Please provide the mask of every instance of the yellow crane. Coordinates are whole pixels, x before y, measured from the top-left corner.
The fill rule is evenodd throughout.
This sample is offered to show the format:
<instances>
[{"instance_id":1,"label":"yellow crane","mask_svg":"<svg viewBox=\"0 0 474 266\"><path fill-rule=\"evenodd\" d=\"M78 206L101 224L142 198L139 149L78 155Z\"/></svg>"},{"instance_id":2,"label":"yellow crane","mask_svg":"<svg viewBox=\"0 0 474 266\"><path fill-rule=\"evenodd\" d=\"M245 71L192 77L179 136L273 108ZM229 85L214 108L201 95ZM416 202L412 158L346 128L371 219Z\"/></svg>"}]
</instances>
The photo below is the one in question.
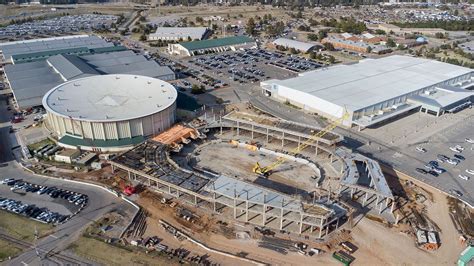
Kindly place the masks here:
<instances>
[{"instance_id":1,"label":"yellow crane","mask_svg":"<svg viewBox=\"0 0 474 266\"><path fill-rule=\"evenodd\" d=\"M298 154L308 146L315 142L331 131L335 128L346 119L350 116L348 112L344 109L344 113L343 113L342 117L334 121L310 137L304 142L289 152L288 154L292 156ZM285 162L288 159L284 157L278 157L278 159L269 165L263 167L257 162L254 166L252 170L255 173L267 177L271 174L271 171L279 166Z\"/></svg>"}]
</instances>

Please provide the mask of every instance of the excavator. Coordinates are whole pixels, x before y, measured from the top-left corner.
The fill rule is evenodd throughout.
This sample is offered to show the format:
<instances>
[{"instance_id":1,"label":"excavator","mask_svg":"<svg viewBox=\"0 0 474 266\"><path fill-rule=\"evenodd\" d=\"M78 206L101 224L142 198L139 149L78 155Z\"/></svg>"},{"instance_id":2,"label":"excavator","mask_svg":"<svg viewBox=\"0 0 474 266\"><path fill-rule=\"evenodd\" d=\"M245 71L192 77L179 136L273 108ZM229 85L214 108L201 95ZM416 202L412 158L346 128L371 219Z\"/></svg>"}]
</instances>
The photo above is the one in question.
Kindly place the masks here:
<instances>
[{"instance_id":1,"label":"excavator","mask_svg":"<svg viewBox=\"0 0 474 266\"><path fill-rule=\"evenodd\" d=\"M115 181L113 184L114 187L117 187L117 185L126 196L131 196L131 195L136 193L136 188L132 185L126 185L124 180L120 177L119 176L115 176Z\"/></svg>"},{"instance_id":2,"label":"excavator","mask_svg":"<svg viewBox=\"0 0 474 266\"><path fill-rule=\"evenodd\" d=\"M288 153L289 155L294 156L300 153L308 146L312 144L325 135L330 132L340 124L346 119L350 117L349 113L344 109L344 113L343 113L342 117L334 121L328 125L324 128L314 134L305 141L295 148ZM289 159L282 157L278 157L276 161L267 166L261 166L257 161L252 170L257 175L267 178L271 175L272 171L278 167L282 164Z\"/></svg>"}]
</instances>

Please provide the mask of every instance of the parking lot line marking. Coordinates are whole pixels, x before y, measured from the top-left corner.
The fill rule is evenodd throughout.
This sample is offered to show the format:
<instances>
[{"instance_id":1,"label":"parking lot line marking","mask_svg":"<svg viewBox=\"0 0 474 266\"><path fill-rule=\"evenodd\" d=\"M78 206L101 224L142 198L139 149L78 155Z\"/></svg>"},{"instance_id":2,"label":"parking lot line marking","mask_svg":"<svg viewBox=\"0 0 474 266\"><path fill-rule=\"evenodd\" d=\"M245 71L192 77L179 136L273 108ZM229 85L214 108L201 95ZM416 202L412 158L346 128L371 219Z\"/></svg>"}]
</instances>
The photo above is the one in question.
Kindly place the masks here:
<instances>
[{"instance_id":1,"label":"parking lot line marking","mask_svg":"<svg viewBox=\"0 0 474 266\"><path fill-rule=\"evenodd\" d=\"M49 235L52 237L56 239L60 238L54 235Z\"/></svg>"},{"instance_id":2,"label":"parking lot line marking","mask_svg":"<svg viewBox=\"0 0 474 266\"><path fill-rule=\"evenodd\" d=\"M22 264L26 266L27 265L29 265L23 261L21 261Z\"/></svg>"}]
</instances>

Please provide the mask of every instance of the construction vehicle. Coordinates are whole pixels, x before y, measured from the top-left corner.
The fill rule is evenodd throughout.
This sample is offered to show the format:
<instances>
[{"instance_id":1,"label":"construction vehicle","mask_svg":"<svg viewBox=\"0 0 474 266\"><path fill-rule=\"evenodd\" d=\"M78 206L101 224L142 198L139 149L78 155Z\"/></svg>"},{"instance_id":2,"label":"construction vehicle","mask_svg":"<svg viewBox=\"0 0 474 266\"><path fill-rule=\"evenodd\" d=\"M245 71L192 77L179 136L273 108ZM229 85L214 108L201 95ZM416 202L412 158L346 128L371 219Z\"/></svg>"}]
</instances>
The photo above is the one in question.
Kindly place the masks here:
<instances>
[{"instance_id":1,"label":"construction vehicle","mask_svg":"<svg viewBox=\"0 0 474 266\"><path fill-rule=\"evenodd\" d=\"M344 109L344 113L341 118L338 119L328 125L310 137L304 142L289 152L288 155L294 156L304 150L308 146L312 144L335 128L346 119L349 118L349 113ZM267 177L271 174L271 172L282 164L288 159L284 157L279 157L276 161L267 166L263 167L257 162L252 169L253 172L260 176Z\"/></svg>"},{"instance_id":2,"label":"construction vehicle","mask_svg":"<svg viewBox=\"0 0 474 266\"><path fill-rule=\"evenodd\" d=\"M113 184L114 187L119 187L123 194L127 195L125 196L130 196L136 193L136 188L132 185L130 184L126 185L124 180L118 176L115 177L115 181Z\"/></svg>"}]
</instances>

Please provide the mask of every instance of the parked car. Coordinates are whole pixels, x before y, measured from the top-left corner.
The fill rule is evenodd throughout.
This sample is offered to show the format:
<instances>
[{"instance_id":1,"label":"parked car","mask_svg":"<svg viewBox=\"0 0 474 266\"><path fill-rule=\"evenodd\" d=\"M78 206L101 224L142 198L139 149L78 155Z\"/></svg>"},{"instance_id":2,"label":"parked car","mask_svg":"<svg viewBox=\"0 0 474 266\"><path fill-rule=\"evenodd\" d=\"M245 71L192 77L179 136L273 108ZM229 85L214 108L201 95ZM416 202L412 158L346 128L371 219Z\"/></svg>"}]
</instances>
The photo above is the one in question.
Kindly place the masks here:
<instances>
[{"instance_id":1,"label":"parked car","mask_svg":"<svg viewBox=\"0 0 474 266\"><path fill-rule=\"evenodd\" d=\"M416 168L416 170L415 168L416 172L423 174L427 174L429 172L425 170L420 168Z\"/></svg>"},{"instance_id":2,"label":"parked car","mask_svg":"<svg viewBox=\"0 0 474 266\"><path fill-rule=\"evenodd\" d=\"M426 149L423 148L419 146L417 146L416 149L417 151L422 153L426 153Z\"/></svg>"}]
</instances>

